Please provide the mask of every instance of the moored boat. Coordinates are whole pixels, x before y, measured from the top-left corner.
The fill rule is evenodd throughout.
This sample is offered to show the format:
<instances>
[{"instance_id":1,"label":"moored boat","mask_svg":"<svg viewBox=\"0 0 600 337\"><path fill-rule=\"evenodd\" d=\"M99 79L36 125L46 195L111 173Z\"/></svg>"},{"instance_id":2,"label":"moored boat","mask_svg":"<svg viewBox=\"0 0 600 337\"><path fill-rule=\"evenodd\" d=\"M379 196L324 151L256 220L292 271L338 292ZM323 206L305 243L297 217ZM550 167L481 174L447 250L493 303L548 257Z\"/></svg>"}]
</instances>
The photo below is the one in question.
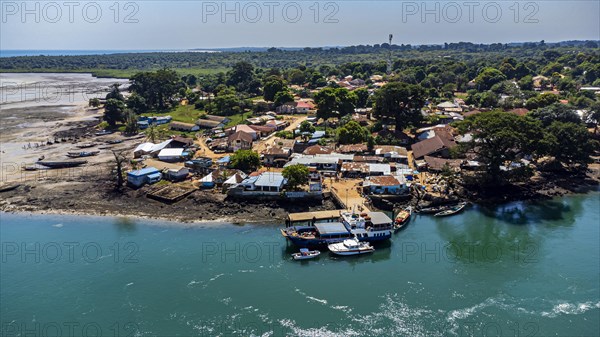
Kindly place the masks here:
<instances>
[{"instance_id":1,"label":"moored boat","mask_svg":"<svg viewBox=\"0 0 600 337\"><path fill-rule=\"evenodd\" d=\"M316 250L312 250L312 251L306 248L301 248L299 252L291 254L293 259L296 260L302 260L311 259L316 257L320 255L320 251Z\"/></svg>"},{"instance_id":2,"label":"moored boat","mask_svg":"<svg viewBox=\"0 0 600 337\"><path fill-rule=\"evenodd\" d=\"M51 168L67 168L79 166L84 164L88 162L85 160L77 160L75 161L38 161L37 164Z\"/></svg>"},{"instance_id":3,"label":"moored boat","mask_svg":"<svg viewBox=\"0 0 600 337\"><path fill-rule=\"evenodd\" d=\"M84 157L93 156L97 155L100 151L82 151L80 152L69 152L68 151L67 156L73 158Z\"/></svg>"},{"instance_id":4,"label":"moored boat","mask_svg":"<svg viewBox=\"0 0 600 337\"><path fill-rule=\"evenodd\" d=\"M408 222L409 222L412 215L412 208L413 207L409 206L398 213L395 219L394 226L394 230L397 231L405 227Z\"/></svg>"},{"instance_id":5,"label":"moored boat","mask_svg":"<svg viewBox=\"0 0 600 337\"><path fill-rule=\"evenodd\" d=\"M390 239L392 235L393 225L393 220L384 213L382 212L367 212L358 214L354 212L341 212L340 215L342 222L359 241L375 242L384 241Z\"/></svg>"},{"instance_id":6,"label":"moored boat","mask_svg":"<svg viewBox=\"0 0 600 337\"><path fill-rule=\"evenodd\" d=\"M467 204L466 202L462 202L458 204L449 208L449 209L439 212L433 215L437 217L448 216L456 214L463 210L466 206Z\"/></svg>"},{"instance_id":7,"label":"moored boat","mask_svg":"<svg viewBox=\"0 0 600 337\"><path fill-rule=\"evenodd\" d=\"M375 250L368 242L361 242L356 238L345 240L339 243L335 243L328 245L329 250L334 254L343 256L364 254L371 253Z\"/></svg>"},{"instance_id":8,"label":"moored boat","mask_svg":"<svg viewBox=\"0 0 600 337\"><path fill-rule=\"evenodd\" d=\"M353 235L345 225L339 222L333 222L329 223L317 223L313 226L293 226L281 230L282 235L296 245L303 248L312 247L324 247L332 243L336 243L353 237Z\"/></svg>"}]
</instances>

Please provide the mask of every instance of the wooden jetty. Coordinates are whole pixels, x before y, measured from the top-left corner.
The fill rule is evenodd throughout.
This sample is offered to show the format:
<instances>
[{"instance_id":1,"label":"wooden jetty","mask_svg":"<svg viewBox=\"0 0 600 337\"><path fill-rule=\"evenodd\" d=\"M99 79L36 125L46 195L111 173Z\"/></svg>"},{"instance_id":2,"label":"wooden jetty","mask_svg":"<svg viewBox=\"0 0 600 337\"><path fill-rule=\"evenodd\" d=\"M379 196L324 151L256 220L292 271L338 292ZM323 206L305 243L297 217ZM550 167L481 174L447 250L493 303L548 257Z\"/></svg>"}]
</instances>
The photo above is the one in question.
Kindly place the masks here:
<instances>
[{"instance_id":1,"label":"wooden jetty","mask_svg":"<svg viewBox=\"0 0 600 337\"><path fill-rule=\"evenodd\" d=\"M293 213L289 213L286 220L286 227L292 226L297 224L306 223L314 224L316 222L335 222L339 221L340 217L340 210L331 210L327 211L319 211L309 212Z\"/></svg>"}]
</instances>

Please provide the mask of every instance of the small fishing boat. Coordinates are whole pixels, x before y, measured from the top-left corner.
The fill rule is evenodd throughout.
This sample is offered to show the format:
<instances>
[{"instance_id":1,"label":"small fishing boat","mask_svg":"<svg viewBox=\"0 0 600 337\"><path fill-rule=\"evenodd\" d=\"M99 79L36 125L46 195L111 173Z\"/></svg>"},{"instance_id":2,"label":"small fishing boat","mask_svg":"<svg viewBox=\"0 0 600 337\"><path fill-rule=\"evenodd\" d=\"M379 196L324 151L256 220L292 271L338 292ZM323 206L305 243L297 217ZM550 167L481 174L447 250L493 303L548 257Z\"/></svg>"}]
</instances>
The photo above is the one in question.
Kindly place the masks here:
<instances>
[{"instance_id":1,"label":"small fishing boat","mask_svg":"<svg viewBox=\"0 0 600 337\"><path fill-rule=\"evenodd\" d=\"M96 136L108 135L113 133L113 131L107 130L102 130L95 133Z\"/></svg>"},{"instance_id":2,"label":"small fishing boat","mask_svg":"<svg viewBox=\"0 0 600 337\"><path fill-rule=\"evenodd\" d=\"M76 146L79 148L88 148L98 145L95 143L84 143Z\"/></svg>"},{"instance_id":3,"label":"small fishing boat","mask_svg":"<svg viewBox=\"0 0 600 337\"><path fill-rule=\"evenodd\" d=\"M412 207L410 206L400 211L398 214L395 219L394 226L394 230L397 231L405 227L406 225L409 221L411 217L412 213Z\"/></svg>"},{"instance_id":4,"label":"small fishing boat","mask_svg":"<svg viewBox=\"0 0 600 337\"><path fill-rule=\"evenodd\" d=\"M85 160L79 160L77 161L38 161L37 164L51 168L67 168L79 166L84 164L88 162Z\"/></svg>"},{"instance_id":5,"label":"small fishing boat","mask_svg":"<svg viewBox=\"0 0 600 337\"><path fill-rule=\"evenodd\" d=\"M320 255L320 251L316 250L312 250L312 251L306 248L302 248L301 247L300 252L291 254L294 260L302 260L311 259L316 257Z\"/></svg>"},{"instance_id":6,"label":"small fishing boat","mask_svg":"<svg viewBox=\"0 0 600 337\"><path fill-rule=\"evenodd\" d=\"M69 152L68 151L67 156L72 158L85 157L93 156L97 155L100 151L83 151L81 152Z\"/></svg>"},{"instance_id":7,"label":"small fishing boat","mask_svg":"<svg viewBox=\"0 0 600 337\"><path fill-rule=\"evenodd\" d=\"M462 202L458 204L449 208L449 209L439 212L433 215L437 217L448 216L456 214L463 210L466 206L467 204L466 202Z\"/></svg>"},{"instance_id":8,"label":"small fishing boat","mask_svg":"<svg viewBox=\"0 0 600 337\"><path fill-rule=\"evenodd\" d=\"M7 183L3 184L0 184L0 192L4 192L13 190L19 187L20 185L20 183Z\"/></svg>"},{"instance_id":9,"label":"small fishing boat","mask_svg":"<svg viewBox=\"0 0 600 337\"><path fill-rule=\"evenodd\" d=\"M444 205L439 205L441 206L437 206L422 208L417 208L415 211L415 212L423 214L435 214L449 209L452 206Z\"/></svg>"},{"instance_id":10,"label":"small fishing boat","mask_svg":"<svg viewBox=\"0 0 600 337\"><path fill-rule=\"evenodd\" d=\"M335 243L328 245L329 250L333 253L337 255L347 256L351 255L355 255L371 253L375 250L368 242L362 242L355 238L351 238L343 241L339 243Z\"/></svg>"},{"instance_id":11,"label":"small fishing boat","mask_svg":"<svg viewBox=\"0 0 600 337\"><path fill-rule=\"evenodd\" d=\"M115 139L113 140L109 140L105 142L108 144L118 144L123 142L123 140L119 139Z\"/></svg>"},{"instance_id":12,"label":"small fishing boat","mask_svg":"<svg viewBox=\"0 0 600 337\"><path fill-rule=\"evenodd\" d=\"M22 170L27 171L35 171L39 169L39 168L34 165L23 165L22 168Z\"/></svg>"}]
</instances>

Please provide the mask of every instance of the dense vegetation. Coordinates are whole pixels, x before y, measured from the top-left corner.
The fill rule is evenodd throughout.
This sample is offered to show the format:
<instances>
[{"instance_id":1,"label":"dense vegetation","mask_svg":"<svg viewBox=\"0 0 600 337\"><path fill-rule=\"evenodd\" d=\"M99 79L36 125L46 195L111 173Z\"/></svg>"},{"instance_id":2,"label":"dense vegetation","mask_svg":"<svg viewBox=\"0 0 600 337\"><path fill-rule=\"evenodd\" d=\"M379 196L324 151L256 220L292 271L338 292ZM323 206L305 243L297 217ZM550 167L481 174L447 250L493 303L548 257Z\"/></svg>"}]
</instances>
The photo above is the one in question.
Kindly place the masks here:
<instances>
[{"instance_id":1,"label":"dense vegetation","mask_svg":"<svg viewBox=\"0 0 600 337\"><path fill-rule=\"evenodd\" d=\"M529 176L529 165L509 166L525 159L535 161L540 158L551 157L562 165L585 167L592 153L598 146L590 138L586 125L597 127L600 111L600 100L593 90L580 90L586 86L600 87L600 54L597 42L578 42L550 45L542 42L519 45L478 45L463 43L420 47L379 45L329 49L309 48L297 51L268 50L263 52L185 53L161 53L58 57L20 57L3 59L2 68L10 70L60 67L71 70L92 68L96 69L145 70L131 75L130 97L124 98L114 86L106 99L106 122L112 126L122 122L130 132L135 132L135 115L165 112L172 114L178 120L189 122L205 113L230 116L237 124L252 114L271 110L293 101L295 97L312 98L316 104L317 117L325 120L334 117L337 130L329 132L325 123L327 138L341 144L367 143L370 148L375 144L401 144L400 133L436 123L439 117L433 111L437 103L460 98L473 108L488 112L476 115L454 125L460 132L473 134L473 141L463 144L460 150L476 155L485 166L486 180L494 184ZM371 107L378 123L365 127L351 120L355 108ZM236 155L239 166L255 166L255 158L243 152ZM336 80L349 76L361 83L357 89L341 87ZM517 108L526 108L531 111L524 117L503 112ZM210 69L228 69L222 72L198 74L193 70L199 67ZM313 132L315 127L305 122L301 127L301 135ZM393 73L387 74L387 55L391 48ZM298 136L291 132L281 132L280 136L287 138ZM372 75L381 76L377 87ZM390 132L379 133L385 126Z\"/></svg>"}]
</instances>

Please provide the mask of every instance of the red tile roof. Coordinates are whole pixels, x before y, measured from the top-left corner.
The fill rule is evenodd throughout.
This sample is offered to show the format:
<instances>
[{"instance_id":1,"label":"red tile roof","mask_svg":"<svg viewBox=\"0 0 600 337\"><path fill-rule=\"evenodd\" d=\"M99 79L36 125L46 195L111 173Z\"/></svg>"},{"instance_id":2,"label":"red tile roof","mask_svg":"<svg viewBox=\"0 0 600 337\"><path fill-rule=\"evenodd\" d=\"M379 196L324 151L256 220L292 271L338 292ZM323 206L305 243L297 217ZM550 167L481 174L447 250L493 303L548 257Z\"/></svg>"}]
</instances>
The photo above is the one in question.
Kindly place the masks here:
<instances>
[{"instance_id":1,"label":"red tile roof","mask_svg":"<svg viewBox=\"0 0 600 337\"><path fill-rule=\"evenodd\" d=\"M396 178L392 176L372 176L374 177L369 177L369 180L372 185L383 186L395 186L400 185L400 183L397 178Z\"/></svg>"}]
</instances>

